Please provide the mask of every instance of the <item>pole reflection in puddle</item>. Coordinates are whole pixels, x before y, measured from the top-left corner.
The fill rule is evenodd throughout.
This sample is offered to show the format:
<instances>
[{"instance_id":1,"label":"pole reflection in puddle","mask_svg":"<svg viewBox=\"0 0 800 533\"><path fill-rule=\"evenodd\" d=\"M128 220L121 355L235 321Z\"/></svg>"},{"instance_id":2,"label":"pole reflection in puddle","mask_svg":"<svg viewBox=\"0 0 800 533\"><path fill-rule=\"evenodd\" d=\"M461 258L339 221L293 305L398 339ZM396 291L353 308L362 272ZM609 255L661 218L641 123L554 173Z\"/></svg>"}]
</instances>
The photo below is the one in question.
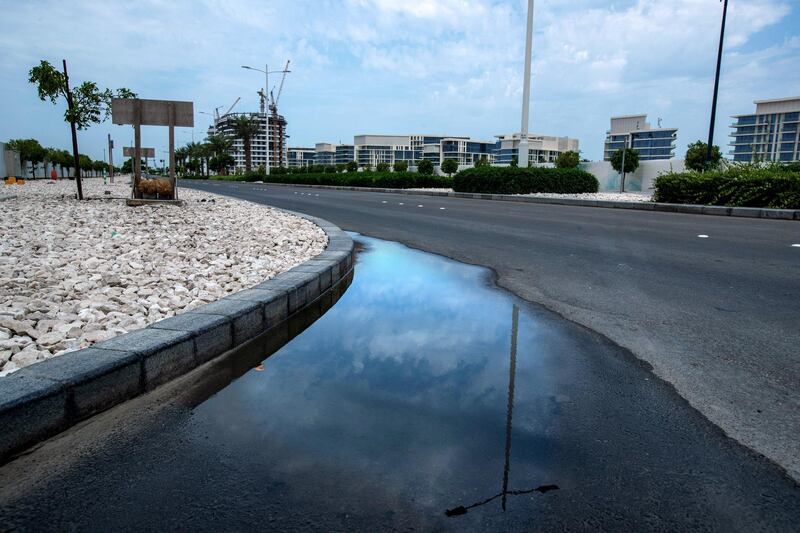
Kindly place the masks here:
<instances>
[{"instance_id":1,"label":"pole reflection in puddle","mask_svg":"<svg viewBox=\"0 0 800 533\"><path fill-rule=\"evenodd\" d=\"M494 496L467 506L459 506L445 511L446 517L465 515L469 509L484 505L500 497L502 510L506 511L507 495L519 495L537 492L544 493L558 489L558 485L542 485L532 489L516 490L508 491L508 485L510 468L513 413L516 369L519 311L518 305L513 304L512 311L512 322L510 354L507 411L505 434L504 465L502 491Z\"/></svg>"}]
</instances>

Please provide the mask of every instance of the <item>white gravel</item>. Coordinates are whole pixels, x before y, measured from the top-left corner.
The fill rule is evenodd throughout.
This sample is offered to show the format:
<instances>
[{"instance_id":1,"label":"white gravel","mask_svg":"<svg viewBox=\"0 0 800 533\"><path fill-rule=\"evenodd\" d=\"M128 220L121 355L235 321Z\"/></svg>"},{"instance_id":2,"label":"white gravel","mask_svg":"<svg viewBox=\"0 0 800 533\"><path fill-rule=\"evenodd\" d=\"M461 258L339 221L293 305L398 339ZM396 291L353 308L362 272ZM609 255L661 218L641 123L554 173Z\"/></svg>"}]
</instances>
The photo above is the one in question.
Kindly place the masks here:
<instances>
[{"instance_id":1,"label":"white gravel","mask_svg":"<svg viewBox=\"0 0 800 533\"><path fill-rule=\"evenodd\" d=\"M621 201L628 202L652 202L652 195L647 193L624 193L601 192L597 193L564 194L546 193L536 193L521 195L518 196L525 196L547 198L580 199L587 200Z\"/></svg>"},{"instance_id":2,"label":"white gravel","mask_svg":"<svg viewBox=\"0 0 800 533\"><path fill-rule=\"evenodd\" d=\"M131 194L127 176L108 186L100 179L84 179L84 193L89 200L75 201L75 181L28 181L23 186L2 186L1 194L15 194L17 198L0 202L0 377L41 360L76 350L187 310L264 281L322 252L328 240L322 230L308 221L267 207L202 192L183 189L178 190L185 206L157 206L127 207L123 199Z\"/></svg>"},{"instance_id":3,"label":"white gravel","mask_svg":"<svg viewBox=\"0 0 800 533\"><path fill-rule=\"evenodd\" d=\"M600 192L598 193L564 194L546 193L536 193L517 195L514 196L540 197L545 198L580 199L589 200L623 201L628 202L652 202L652 194L635 192L618 193L612 192ZM453 188L414 188L409 191L432 192L453 192Z\"/></svg>"}]
</instances>

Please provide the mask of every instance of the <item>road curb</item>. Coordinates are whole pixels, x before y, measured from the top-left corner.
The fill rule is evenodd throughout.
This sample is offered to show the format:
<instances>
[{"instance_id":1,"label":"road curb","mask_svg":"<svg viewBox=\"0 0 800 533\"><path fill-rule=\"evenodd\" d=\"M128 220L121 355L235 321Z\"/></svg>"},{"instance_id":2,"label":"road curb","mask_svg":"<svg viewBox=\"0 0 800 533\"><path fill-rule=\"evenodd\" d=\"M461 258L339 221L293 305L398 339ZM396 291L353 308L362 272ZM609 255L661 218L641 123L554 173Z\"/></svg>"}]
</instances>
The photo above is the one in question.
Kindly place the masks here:
<instances>
[{"instance_id":1,"label":"road curb","mask_svg":"<svg viewBox=\"0 0 800 533\"><path fill-rule=\"evenodd\" d=\"M296 212L282 210L313 222L325 232L329 241L325 250L310 260L253 287L227 296L216 301L91 346L31 365L0 379L0 465L16 453L110 407L134 398L184 374L212 359L247 342L295 315L304 308L335 289L352 272L355 253L354 241L342 230L326 220Z\"/></svg>"},{"instance_id":2,"label":"road curb","mask_svg":"<svg viewBox=\"0 0 800 533\"><path fill-rule=\"evenodd\" d=\"M603 200L591 200L564 198L548 198L501 194L450 192L358 187L300 184L264 183L263 185L286 187L309 188L369 192L446 197L557 205L653 211L688 214L756 218L790 220L800 220L800 210L718 206L648 202L630 202Z\"/></svg>"}]
</instances>

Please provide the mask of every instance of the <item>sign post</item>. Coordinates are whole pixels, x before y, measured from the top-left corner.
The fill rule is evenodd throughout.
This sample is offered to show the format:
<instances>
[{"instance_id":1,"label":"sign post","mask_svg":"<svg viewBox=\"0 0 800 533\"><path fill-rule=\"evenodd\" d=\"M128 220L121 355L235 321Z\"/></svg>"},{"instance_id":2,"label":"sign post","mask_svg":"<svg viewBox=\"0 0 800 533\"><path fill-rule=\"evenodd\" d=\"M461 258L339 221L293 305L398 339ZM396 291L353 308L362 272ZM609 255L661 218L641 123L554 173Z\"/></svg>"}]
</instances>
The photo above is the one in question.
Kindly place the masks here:
<instances>
[{"instance_id":1,"label":"sign post","mask_svg":"<svg viewBox=\"0 0 800 533\"><path fill-rule=\"evenodd\" d=\"M134 128L133 167L134 171L133 190L133 198L141 198L139 186L141 179L141 162L142 153L140 129L141 125L165 126L169 127L169 158L170 164L169 179L172 190L172 200L178 200L174 160L174 127L194 127L194 114L192 102L179 101L113 98L112 103L112 123L117 124L131 124ZM145 157L155 157L155 152L153 148L145 149Z\"/></svg>"}]
</instances>

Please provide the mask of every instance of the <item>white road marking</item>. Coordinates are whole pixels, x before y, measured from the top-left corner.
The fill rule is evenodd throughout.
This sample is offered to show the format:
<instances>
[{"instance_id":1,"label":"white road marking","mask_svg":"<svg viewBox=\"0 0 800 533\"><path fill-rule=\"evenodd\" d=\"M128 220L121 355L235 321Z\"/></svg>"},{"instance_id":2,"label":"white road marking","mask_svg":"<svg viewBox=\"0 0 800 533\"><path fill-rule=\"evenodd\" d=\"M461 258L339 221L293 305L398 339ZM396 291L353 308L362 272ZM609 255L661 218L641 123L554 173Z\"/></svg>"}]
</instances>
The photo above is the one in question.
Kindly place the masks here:
<instances>
[{"instance_id":1,"label":"white road marking","mask_svg":"<svg viewBox=\"0 0 800 533\"><path fill-rule=\"evenodd\" d=\"M387 202L388 201L383 201L380 203L386 204Z\"/></svg>"},{"instance_id":2,"label":"white road marking","mask_svg":"<svg viewBox=\"0 0 800 533\"><path fill-rule=\"evenodd\" d=\"M318 195L320 194L315 194L316 197L320 196Z\"/></svg>"},{"instance_id":3,"label":"white road marking","mask_svg":"<svg viewBox=\"0 0 800 533\"><path fill-rule=\"evenodd\" d=\"M400 202L399 205L404 205L404 203L402 202Z\"/></svg>"},{"instance_id":4,"label":"white road marking","mask_svg":"<svg viewBox=\"0 0 800 533\"><path fill-rule=\"evenodd\" d=\"M420 204L416 206L419 208L422 208L423 206L424 205Z\"/></svg>"},{"instance_id":5,"label":"white road marking","mask_svg":"<svg viewBox=\"0 0 800 533\"><path fill-rule=\"evenodd\" d=\"M704 234L701 234L696 236L699 238L709 238L709 236Z\"/></svg>"},{"instance_id":6,"label":"white road marking","mask_svg":"<svg viewBox=\"0 0 800 533\"><path fill-rule=\"evenodd\" d=\"M800 248L800 244L792 244L791 247L793 247Z\"/></svg>"},{"instance_id":7,"label":"white road marking","mask_svg":"<svg viewBox=\"0 0 800 533\"><path fill-rule=\"evenodd\" d=\"M445 210L447 208L443 207L438 208L441 210Z\"/></svg>"}]
</instances>

